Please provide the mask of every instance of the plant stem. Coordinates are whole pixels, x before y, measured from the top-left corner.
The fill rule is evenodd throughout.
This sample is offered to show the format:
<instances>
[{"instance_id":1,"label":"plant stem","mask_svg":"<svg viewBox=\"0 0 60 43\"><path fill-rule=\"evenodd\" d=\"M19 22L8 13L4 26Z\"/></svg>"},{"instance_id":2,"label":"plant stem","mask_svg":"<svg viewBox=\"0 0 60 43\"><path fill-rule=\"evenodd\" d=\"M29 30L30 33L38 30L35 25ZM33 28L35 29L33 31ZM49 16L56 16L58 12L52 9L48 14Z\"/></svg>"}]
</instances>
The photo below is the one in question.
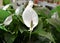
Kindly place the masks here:
<instances>
[{"instance_id":1,"label":"plant stem","mask_svg":"<svg viewBox=\"0 0 60 43\"><path fill-rule=\"evenodd\" d=\"M32 30L30 30L29 41L29 43L31 43L31 38Z\"/></svg>"}]
</instances>

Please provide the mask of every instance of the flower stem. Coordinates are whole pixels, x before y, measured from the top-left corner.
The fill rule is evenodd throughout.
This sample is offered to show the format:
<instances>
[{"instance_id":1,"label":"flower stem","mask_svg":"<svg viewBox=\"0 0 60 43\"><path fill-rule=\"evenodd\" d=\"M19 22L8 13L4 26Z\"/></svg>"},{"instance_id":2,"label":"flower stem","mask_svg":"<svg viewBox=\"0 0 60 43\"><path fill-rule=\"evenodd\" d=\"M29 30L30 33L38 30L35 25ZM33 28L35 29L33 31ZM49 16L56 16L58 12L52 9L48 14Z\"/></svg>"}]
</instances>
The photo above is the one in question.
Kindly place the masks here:
<instances>
[{"instance_id":1,"label":"flower stem","mask_svg":"<svg viewBox=\"0 0 60 43\"><path fill-rule=\"evenodd\" d=\"M31 38L32 30L30 30L29 41L29 43L31 43Z\"/></svg>"}]
</instances>

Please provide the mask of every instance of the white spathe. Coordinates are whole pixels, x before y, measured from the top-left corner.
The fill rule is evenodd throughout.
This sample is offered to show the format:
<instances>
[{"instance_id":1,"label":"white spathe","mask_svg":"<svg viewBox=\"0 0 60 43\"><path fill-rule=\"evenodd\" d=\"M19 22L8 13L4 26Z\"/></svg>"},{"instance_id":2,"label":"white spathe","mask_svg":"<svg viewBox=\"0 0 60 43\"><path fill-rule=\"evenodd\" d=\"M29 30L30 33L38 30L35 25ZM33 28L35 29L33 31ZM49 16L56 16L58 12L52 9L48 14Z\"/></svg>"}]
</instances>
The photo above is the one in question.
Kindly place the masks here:
<instances>
[{"instance_id":1,"label":"white spathe","mask_svg":"<svg viewBox=\"0 0 60 43\"><path fill-rule=\"evenodd\" d=\"M23 11L24 5L22 5L15 10L15 14L18 15L22 13Z\"/></svg>"},{"instance_id":2,"label":"white spathe","mask_svg":"<svg viewBox=\"0 0 60 43\"><path fill-rule=\"evenodd\" d=\"M7 17L3 23L5 26L10 24L12 21L12 16L14 15L11 15Z\"/></svg>"},{"instance_id":3,"label":"white spathe","mask_svg":"<svg viewBox=\"0 0 60 43\"><path fill-rule=\"evenodd\" d=\"M12 4L8 4L1 9L6 10L7 10L7 8Z\"/></svg>"},{"instance_id":4,"label":"white spathe","mask_svg":"<svg viewBox=\"0 0 60 43\"><path fill-rule=\"evenodd\" d=\"M15 11L15 15L19 15L20 11L20 7L18 7Z\"/></svg>"},{"instance_id":5,"label":"white spathe","mask_svg":"<svg viewBox=\"0 0 60 43\"><path fill-rule=\"evenodd\" d=\"M30 28L29 30L33 30L33 28L35 28L37 26L38 22L38 16L36 12L34 11L32 7L33 7L33 1L29 1L28 5L27 6L22 15L23 20L25 25ZM33 23L33 27L31 28L31 20Z\"/></svg>"},{"instance_id":6,"label":"white spathe","mask_svg":"<svg viewBox=\"0 0 60 43\"><path fill-rule=\"evenodd\" d=\"M54 14L50 17L52 18L56 19L54 18L59 18L58 13L59 12L54 12Z\"/></svg>"}]
</instances>

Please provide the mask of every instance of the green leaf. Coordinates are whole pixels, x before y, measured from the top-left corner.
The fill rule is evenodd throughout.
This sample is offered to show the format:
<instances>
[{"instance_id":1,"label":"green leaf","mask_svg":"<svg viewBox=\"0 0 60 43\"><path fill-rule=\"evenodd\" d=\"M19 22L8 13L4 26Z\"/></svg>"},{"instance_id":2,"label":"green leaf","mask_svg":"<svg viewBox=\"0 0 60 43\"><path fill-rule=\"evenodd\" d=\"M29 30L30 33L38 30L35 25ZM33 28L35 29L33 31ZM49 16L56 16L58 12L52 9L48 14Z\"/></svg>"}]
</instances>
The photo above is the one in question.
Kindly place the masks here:
<instances>
[{"instance_id":1,"label":"green leaf","mask_svg":"<svg viewBox=\"0 0 60 43\"><path fill-rule=\"evenodd\" d=\"M47 22L54 26L59 33L60 31L60 18L56 19L54 19L50 18L52 19L47 19Z\"/></svg>"},{"instance_id":2,"label":"green leaf","mask_svg":"<svg viewBox=\"0 0 60 43\"><path fill-rule=\"evenodd\" d=\"M19 19L19 24L18 28L21 33L23 33L23 32L28 30L28 29L24 23L23 22L22 16L20 15L16 17Z\"/></svg>"},{"instance_id":3,"label":"green leaf","mask_svg":"<svg viewBox=\"0 0 60 43\"><path fill-rule=\"evenodd\" d=\"M24 31L28 31L29 29L24 25L26 24L23 24L20 20L20 22L19 25L20 23L19 27L18 27L20 32L23 33Z\"/></svg>"},{"instance_id":4,"label":"green leaf","mask_svg":"<svg viewBox=\"0 0 60 43\"><path fill-rule=\"evenodd\" d=\"M13 43L16 37L17 36L7 33L5 33L4 36L6 43Z\"/></svg>"},{"instance_id":5,"label":"green leaf","mask_svg":"<svg viewBox=\"0 0 60 43\"><path fill-rule=\"evenodd\" d=\"M44 17L50 18L50 10L46 8L36 7L34 9L37 13L39 16Z\"/></svg>"},{"instance_id":6,"label":"green leaf","mask_svg":"<svg viewBox=\"0 0 60 43\"><path fill-rule=\"evenodd\" d=\"M43 36L47 38L53 42L55 43L54 39L51 33L47 32L44 30L43 29L43 23L40 19L38 26L37 26L35 31L32 33L35 33L41 36Z\"/></svg>"},{"instance_id":7,"label":"green leaf","mask_svg":"<svg viewBox=\"0 0 60 43\"><path fill-rule=\"evenodd\" d=\"M0 26L0 29L5 31L9 31L4 27L6 26Z\"/></svg>"},{"instance_id":8,"label":"green leaf","mask_svg":"<svg viewBox=\"0 0 60 43\"><path fill-rule=\"evenodd\" d=\"M3 0L3 4L5 5L10 3L10 0Z\"/></svg>"},{"instance_id":9,"label":"green leaf","mask_svg":"<svg viewBox=\"0 0 60 43\"><path fill-rule=\"evenodd\" d=\"M47 38L53 42L55 43L54 39L51 33L47 32L46 32L42 29L38 30L40 31L34 31L41 36L43 36Z\"/></svg>"},{"instance_id":10,"label":"green leaf","mask_svg":"<svg viewBox=\"0 0 60 43\"><path fill-rule=\"evenodd\" d=\"M27 31L26 27L21 27L20 25L19 31L22 33L25 31Z\"/></svg>"},{"instance_id":11,"label":"green leaf","mask_svg":"<svg viewBox=\"0 0 60 43\"><path fill-rule=\"evenodd\" d=\"M54 12L58 12L58 13L60 17L60 5L55 8L51 10L51 13L53 16Z\"/></svg>"},{"instance_id":12,"label":"green leaf","mask_svg":"<svg viewBox=\"0 0 60 43\"><path fill-rule=\"evenodd\" d=\"M0 23L4 23L3 22L6 18L7 17L11 14L10 13L6 11L0 9Z\"/></svg>"}]
</instances>

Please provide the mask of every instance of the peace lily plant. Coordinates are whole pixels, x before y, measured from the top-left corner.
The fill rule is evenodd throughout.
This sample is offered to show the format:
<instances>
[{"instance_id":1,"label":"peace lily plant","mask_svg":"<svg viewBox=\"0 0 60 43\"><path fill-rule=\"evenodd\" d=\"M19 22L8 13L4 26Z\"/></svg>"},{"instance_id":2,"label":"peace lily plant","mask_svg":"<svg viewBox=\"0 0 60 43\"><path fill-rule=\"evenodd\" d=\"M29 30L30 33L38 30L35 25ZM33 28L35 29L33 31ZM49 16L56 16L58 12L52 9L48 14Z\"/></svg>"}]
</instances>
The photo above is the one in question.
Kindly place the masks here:
<instances>
[{"instance_id":1,"label":"peace lily plant","mask_svg":"<svg viewBox=\"0 0 60 43\"><path fill-rule=\"evenodd\" d=\"M31 33L36 26L37 26L38 22L38 17L37 13L32 9L34 8L32 8L34 4L33 1L29 1L28 5L27 6L23 12L22 16L24 24L29 28L30 33L30 37L31 37ZM12 16L14 16L14 14L13 14L9 16L8 16L2 24L6 25L4 26L10 25L10 23L11 23L13 19L12 20ZM21 14L24 7L22 4L21 6L16 9L15 11L15 15L17 15ZM7 8L12 4L9 4L5 6L4 5L3 10L7 10Z\"/></svg>"},{"instance_id":2,"label":"peace lily plant","mask_svg":"<svg viewBox=\"0 0 60 43\"><path fill-rule=\"evenodd\" d=\"M0 41L2 40L2 42L0 43L4 42L2 43L53 43L51 42L56 43L57 41L58 40L60 40L56 37L60 37L60 14L59 16L60 12L59 14L60 10L59 11L60 7L55 8L51 10L48 9L45 5L46 4L42 5L42 7L34 3L32 0L28 1L27 6L26 6L23 4L22 4L19 6L18 7L16 6L18 8L15 9L14 7L17 1L13 0L13 3L11 4L12 3L8 4L1 9L0 10L0 29L1 33L0 31L1 35L0 36L1 40ZM56 42L55 41L56 39Z\"/></svg>"}]
</instances>

